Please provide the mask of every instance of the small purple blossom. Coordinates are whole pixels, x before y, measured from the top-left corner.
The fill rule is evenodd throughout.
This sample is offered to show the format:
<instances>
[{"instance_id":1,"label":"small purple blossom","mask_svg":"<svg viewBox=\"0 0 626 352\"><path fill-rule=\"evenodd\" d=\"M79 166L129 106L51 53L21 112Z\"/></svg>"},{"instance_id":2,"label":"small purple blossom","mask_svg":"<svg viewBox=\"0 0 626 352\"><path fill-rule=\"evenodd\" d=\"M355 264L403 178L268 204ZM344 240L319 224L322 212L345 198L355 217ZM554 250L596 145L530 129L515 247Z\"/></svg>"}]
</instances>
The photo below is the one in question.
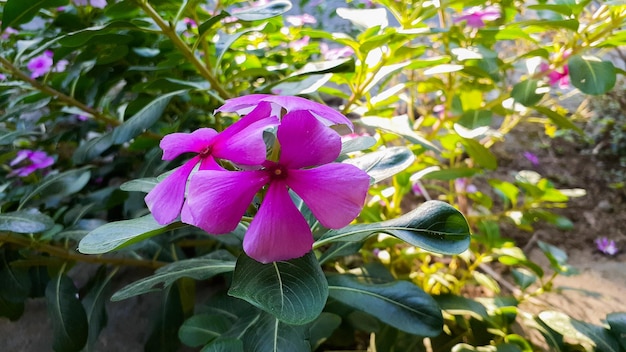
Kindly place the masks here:
<instances>
[{"instance_id":1,"label":"small purple blossom","mask_svg":"<svg viewBox=\"0 0 626 352\"><path fill-rule=\"evenodd\" d=\"M598 238L594 241L596 245L598 250L604 254L608 255L613 256L618 253L619 249L618 249L614 240L609 240L609 239L605 237L601 237L599 238Z\"/></svg>"},{"instance_id":2,"label":"small purple blossom","mask_svg":"<svg viewBox=\"0 0 626 352\"><path fill-rule=\"evenodd\" d=\"M538 166L539 164L539 160L538 156L530 152L527 151L523 153L523 155L526 159L530 161L533 166Z\"/></svg>"},{"instance_id":3,"label":"small purple blossom","mask_svg":"<svg viewBox=\"0 0 626 352\"><path fill-rule=\"evenodd\" d=\"M301 51L304 47L308 45L310 41L310 37L308 36L304 36L304 37L298 40L292 41L290 41L288 45L292 50L297 51Z\"/></svg>"},{"instance_id":4,"label":"small purple blossom","mask_svg":"<svg viewBox=\"0 0 626 352\"><path fill-rule=\"evenodd\" d=\"M1 73L0 74L0 81L2 81L6 80L7 76Z\"/></svg>"},{"instance_id":5,"label":"small purple blossom","mask_svg":"<svg viewBox=\"0 0 626 352\"><path fill-rule=\"evenodd\" d=\"M482 9L479 7L473 7L464 11L463 11L462 15L454 19L454 23L465 21L467 26L473 28L481 28L485 27L485 21L492 21L497 19L501 17L501 12L497 7L489 6Z\"/></svg>"},{"instance_id":6,"label":"small purple blossom","mask_svg":"<svg viewBox=\"0 0 626 352\"><path fill-rule=\"evenodd\" d=\"M457 192L474 193L478 192L476 186L470 183L468 178L459 178L455 179L455 187Z\"/></svg>"},{"instance_id":7,"label":"small purple blossom","mask_svg":"<svg viewBox=\"0 0 626 352\"><path fill-rule=\"evenodd\" d=\"M38 169L43 169L50 166L54 163L54 159L46 154L44 151L21 150L18 151L15 159L11 161L9 165L12 167L22 164L23 166L14 169L8 176L15 176L24 177L29 175Z\"/></svg>"},{"instance_id":8,"label":"small purple blossom","mask_svg":"<svg viewBox=\"0 0 626 352\"><path fill-rule=\"evenodd\" d=\"M11 27L7 27L2 33L0 36L0 38L5 40L9 38L12 35L17 34L20 32Z\"/></svg>"},{"instance_id":9,"label":"small purple blossom","mask_svg":"<svg viewBox=\"0 0 626 352\"><path fill-rule=\"evenodd\" d=\"M53 53L47 49L43 54L32 58L27 64L27 68L31 71L31 78L35 78L43 76L48 73L51 69L53 65Z\"/></svg>"},{"instance_id":10,"label":"small purple blossom","mask_svg":"<svg viewBox=\"0 0 626 352\"><path fill-rule=\"evenodd\" d=\"M560 89L565 89L570 87L569 72L569 68L567 64L563 65L561 71L557 70L551 70L547 63L541 63L540 67L540 71L543 72L550 71L547 75L549 82L549 84L553 86L557 84Z\"/></svg>"},{"instance_id":11,"label":"small purple blossom","mask_svg":"<svg viewBox=\"0 0 626 352\"><path fill-rule=\"evenodd\" d=\"M285 18L285 22L286 21L293 26L299 27L304 25L305 24L313 24L317 23L316 19L312 16L308 14L302 14L304 15L292 16L288 16Z\"/></svg>"},{"instance_id":12,"label":"small purple blossom","mask_svg":"<svg viewBox=\"0 0 626 352\"><path fill-rule=\"evenodd\" d=\"M104 8L107 6L107 1L105 0L90 0L90 3L92 7L97 8L103 9Z\"/></svg>"},{"instance_id":13,"label":"small purple blossom","mask_svg":"<svg viewBox=\"0 0 626 352\"><path fill-rule=\"evenodd\" d=\"M347 46L335 48L330 48L326 43L322 42L320 45L320 51L325 60L334 60L350 56L354 54L354 50Z\"/></svg>"}]
</instances>

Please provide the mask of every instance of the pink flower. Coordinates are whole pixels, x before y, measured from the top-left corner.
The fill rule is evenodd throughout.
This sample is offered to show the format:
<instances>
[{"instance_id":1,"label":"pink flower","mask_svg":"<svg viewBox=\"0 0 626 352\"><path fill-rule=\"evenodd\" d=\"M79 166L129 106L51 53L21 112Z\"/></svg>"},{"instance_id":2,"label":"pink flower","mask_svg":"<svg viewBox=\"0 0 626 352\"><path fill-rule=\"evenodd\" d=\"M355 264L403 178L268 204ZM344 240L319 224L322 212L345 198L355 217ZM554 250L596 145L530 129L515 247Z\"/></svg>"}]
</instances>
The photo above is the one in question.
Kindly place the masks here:
<instances>
[{"instance_id":1,"label":"pink flower","mask_svg":"<svg viewBox=\"0 0 626 352\"><path fill-rule=\"evenodd\" d=\"M599 251L605 254L613 256L614 255L619 251L614 240L609 240L609 239L605 237L600 237L602 238L598 238L594 241Z\"/></svg>"},{"instance_id":2,"label":"pink flower","mask_svg":"<svg viewBox=\"0 0 626 352\"><path fill-rule=\"evenodd\" d=\"M50 166L54 163L54 159L42 151L24 150L18 151L15 159L11 161L9 165L12 167L22 163L23 166L14 169L8 176L16 176L24 177L29 175L38 169L43 169Z\"/></svg>"},{"instance_id":3,"label":"pink flower","mask_svg":"<svg viewBox=\"0 0 626 352\"><path fill-rule=\"evenodd\" d=\"M523 155L526 159L530 161L533 166L538 166L539 164L539 158L534 154L530 152L527 151L523 153Z\"/></svg>"},{"instance_id":4,"label":"pink flower","mask_svg":"<svg viewBox=\"0 0 626 352\"><path fill-rule=\"evenodd\" d=\"M271 108L269 103L262 103L243 118L220 133L210 128L202 128L190 133L175 133L165 136L161 141L160 146L163 150L163 160L172 160L184 153L192 152L197 154L154 187L145 197L145 201L157 222L161 224L168 224L175 220L182 212L187 212L184 208L186 184L194 168L199 164L199 170L220 169L215 159L225 159L237 164L246 165L259 165L265 161L266 147L262 137L262 131L266 128L277 123L276 117L270 115Z\"/></svg>"},{"instance_id":5,"label":"pink flower","mask_svg":"<svg viewBox=\"0 0 626 352\"><path fill-rule=\"evenodd\" d=\"M1 39L8 39L11 35L20 33L18 31L11 27L7 27L2 33L0 36Z\"/></svg>"},{"instance_id":6,"label":"pink flower","mask_svg":"<svg viewBox=\"0 0 626 352\"><path fill-rule=\"evenodd\" d=\"M497 19L501 17L500 11L497 7L489 6L482 9L479 7L473 7L464 11L462 15L454 19L454 23L465 21L467 26L473 28L481 28L485 26L484 21L492 21Z\"/></svg>"},{"instance_id":7,"label":"pink flower","mask_svg":"<svg viewBox=\"0 0 626 352\"><path fill-rule=\"evenodd\" d=\"M33 58L27 63L27 67L31 72L31 78L35 78L43 76L48 73L51 69L53 65L53 58L52 60L53 55L52 51L47 50L41 55L37 56Z\"/></svg>"},{"instance_id":8,"label":"pink flower","mask_svg":"<svg viewBox=\"0 0 626 352\"><path fill-rule=\"evenodd\" d=\"M267 186L262 202L244 237L243 248L250 257L262 263L292 259L302 256L311 250L313 239L309 225L291 199L290 190L300 197L323 226L336 229L348 225L359 213L363 206L369 184L369 176L363 171L352 165L331 162L337 158L341 149L340 137L335 131L325 126L315 114L315 109L302 109L286 112L276 133L280 151L278 161L265 161L261 169L235 172L222 170L201 170L191 176L188 192L188 214L183 213L183 221L191 223L212 234L224 234L234 230L247 210L258 191ZM280 102L292 110L303 102L300 98L290 97ZM307 101L309 108L317 104Z\"/></svg>"},{"instance_id":9,"label":"pink flower","mask_svg":"<svg viewBox=\"0 0 626 352\"><path fill-rule=\"evenodd\" d=\"M191 28L196 28L197 26L197 24L193 19L186 17L184 18L183 19L183 23L187 25L187 26Z\"/></svg>"},{"instance_id":10,"label":"pink flower","mask_svg":"<svg viewBox=\"0 0 626 352\"><path fill-rule=\"evenodd\" d=\"M7 76L1 73L0 74L0 81L2 81L6 80Z\"/></svg>"},{"instance_id":11,"label":"pink flower","mask_svg":"<svg viewBox=\"0 0 626 352\"><path fill-rule=\"evenodd\" d=\"M255 108L258 105L263 102L271 104L271 116L281 116L283 108L287 113L301 110L309 112L319 120L326 125L345 124L352 130L353 126L350 120L340 113L329 107L303 98L292 96L283 96L263 94L253 94L227 100L224 105L217 109L217 111L224 112L234 112L240 114L244 114Z\"/></svg>"},{"instance_id":12,"label":"pink flower","mask_svg":"<svg viewBox=\"0 0 626 352\"><path fill-rule=\"evenodd\" d=\"M107 1L105 0L90 0L90 3L92 7L97 8L103 9L104 8L107 6Z\"/></svg>"},{"instance_id":13,"label":"pink flower","mask_svg":"<svg viewBox=\"0 0 626 352\"><path fill-rule=\"evenodd\" d=\"M308 14L302 14L304 15L292 16L286 16L285 19L288 23L292 25L297 27L302 26L305 24L313 24L317 23L316 19L312 16Z\"/></svg>"},{"instance_id":14,"label":"pink flower","mask_svg":"<svg viewBox=\"0 0 626 352\"><path fill-rule=\"evenodd\" d=\"M320 43L320 51L325 60L335 60L341 58L350 56L354 54L354 50L347 46L336 48L330 49L326 43Z\"/></svg>"},{"instance_id":15,"label":"pink flower","mask_svg":"<svg viewBox=\"0 0 626 352\"><path fill-rule=\"evenodd\" d=\"M304 37L298 40L292 41L290 41L288 45L292 50L297 51L301 51L303 47L304 47L309 44L310 38L309 36L304 36Z\"/></svg>"},{"instance_id":16,"label":"pink flower","mask_svg":"<svg viewBox=\"0 0 626 352\"><path fill-rule=\"evenodd\" d=\"M558 85L559 88L564 89L569 88L570 84L569 77L569 69L567 64L563 65L562 70L560 72L556 70L550 70L549 65L545 63L541 63L540 67L540 71L543 72L549 71L547 76L549 80L550 85Z\"/></svg>"},{"instance_id":17,"label":"pink flower","mask_svg":"<svg viewBox=\"0 0 626 352\"><path fill-rule=\"evenodd\" d=\"M478 192L476 186L470 183L469 184L469 179L465 178L459 178L455 179L455 188L457 192L474 193Z\"/></svg>"}]
</instances>

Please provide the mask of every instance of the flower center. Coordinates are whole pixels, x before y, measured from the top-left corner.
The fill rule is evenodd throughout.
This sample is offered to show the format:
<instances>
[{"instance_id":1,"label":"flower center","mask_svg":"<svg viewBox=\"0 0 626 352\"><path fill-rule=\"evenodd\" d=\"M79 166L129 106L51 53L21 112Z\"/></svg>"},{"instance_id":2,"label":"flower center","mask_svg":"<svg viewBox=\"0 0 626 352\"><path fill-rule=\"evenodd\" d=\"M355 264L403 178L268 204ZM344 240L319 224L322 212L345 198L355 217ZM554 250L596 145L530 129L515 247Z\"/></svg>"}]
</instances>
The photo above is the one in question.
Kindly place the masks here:
<instances>
[{"instance_id":1,"label":"flower center","mask_svg":"<svg viewBox=\"0 0 626 352\"><path fill-rule=\"evenodd\" d=\"M199 153L200 158L204 158L209 157L212 151L212 146L210 145L206 147Z\"/></svg>"},{"instance_id":2,"label":"flower center","mask_svg":"<svg viewBox=\"0 0 626 352\"><path fill-rule=\"evenodd\" d=\"M284 166L276 164L268 168L268 171L272 180L283 179L284 179L288 176L288 171Z\"/></svg>"}]
</instances>

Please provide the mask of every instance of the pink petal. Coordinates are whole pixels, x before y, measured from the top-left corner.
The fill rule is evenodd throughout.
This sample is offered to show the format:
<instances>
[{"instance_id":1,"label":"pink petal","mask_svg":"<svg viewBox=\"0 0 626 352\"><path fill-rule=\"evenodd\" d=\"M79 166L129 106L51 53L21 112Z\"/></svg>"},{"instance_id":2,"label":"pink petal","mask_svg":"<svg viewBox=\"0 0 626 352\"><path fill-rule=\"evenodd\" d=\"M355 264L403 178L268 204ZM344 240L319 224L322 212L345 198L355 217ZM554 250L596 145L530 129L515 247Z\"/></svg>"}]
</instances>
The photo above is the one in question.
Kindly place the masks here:
<instances>
[{"instance_id":1,"label":"pink petal","mask_svg":"<svg viewBox=\"0 0 626 352\"><path fill-rule=\"evenodd\" d=\"M324 125L320 122L310 113L306 111L296 111L288 113L284 116L281 124L278 128L277 137L281 147L280 164L287 166L290 169L295 169L325 164L334 161L340 153L341 149L341 138L337 132Z\"/></svg>"},{"instance_id":2,"label":"pink petal","mask_svg":"<svg viewBox=\"0 0 626 352\"><path fill-rule=\"evenodd\" d=\"M217 158L226 159L238 164L249 165L259 165L265 161L266 155L266 146L262 136L265 129L278 124L278 120L276 116L271 116L272 106L268 103L260 103L254 110L232 125L227 128L216 137L214 143L212 151L213 155Z\"/></svg>"},{"instance_id":3,"label":"pink petal","mask_svg":"<svg viewBox=\"0 0 626 352\"><path fill-rule=\"evenodd\" d=\"M362 210L369 186L369 176L363 171L352 165L338 163L334 163L311 169L301 170L290 170L286 181L289 186L297 195L301 197L321 224L328 228L337 229L348 225Z\"/></svg>"},{"instance_id":4,"label":"pink petal","mask_svg":"<svg viewBox=\"0 0 626 352\"><path fill-rule=\"evenodd\" d=\"M261 102L264 98L272 96L267 94L253 94L244 96L230 99L226 100L224 104L215 111L218 112L231 112L242 113L251 107L255 106Z\"/></svg>"},{"instance_id":5,"label":"pink petal","mask_svg":"<svg viewBox=\"0 0 626 352\"><path fill-rule=\"evenodd\" d=\"M335 110L325 105L306 99L294 96L287 96L275 95L263 99L263 100L277 104L285 108L288 112L300 110L308 110L316 117L326 125L343 124L349 126L352 131L353 126L350 120L342 114Z\"/></svg>"},{"instance_id":6,"label":"pink petal","mask_svg":"<svg viewBox=\"0 0 626 352\"><path fill-rule=\"evenodd\" d=\"M191 133L174 133L164 136L160 143L160 146L163 151L163 160L172 160L183 153L190 152L201 153L206 148L211 145L212 141L218 133L214 130L209 128L201 128Z\"/></svg>"},{"instance_id":7,"label":"pink petal","mask_svg":"<svg viewBox=\"0 0 626 352\"><path fill-rule=\"evenodd\" d=\"M211 234L224 234L234 230L252 201L255 195L269 180L268 174L263 171L221 171L207 170L196 172L191 178L189 185L187 197L187 204L192 222L191 224L201 228Z\"/></svg>"},{"instance_id":8,"label":"pink petal","mask_svg":"<svg viewBox=\"0 0 626 352\"><path fill-rule=\"evenodd\" d=\"M194 157L177 169L158 184L148 193L144 199L153 216L158 223L163 225L173 222L179 215L184 202L186 185L189 176L200 159L199 157Z\"/></svg>"},{"instance_id":9,"label":"pink petal","mask_svg":"<svg viewBox=\"0 0 626 352\"><path fill-rule=\"evenodd\" d=\"M293 259L303 256L312 249L313 239L310 228L302 215L295 206L290 197L285 182L276 181L271 183L261 206L250 226L244 238L243 245L244 251L252 258L262 263L267 263Z\"/></svg>"}]
</instances>

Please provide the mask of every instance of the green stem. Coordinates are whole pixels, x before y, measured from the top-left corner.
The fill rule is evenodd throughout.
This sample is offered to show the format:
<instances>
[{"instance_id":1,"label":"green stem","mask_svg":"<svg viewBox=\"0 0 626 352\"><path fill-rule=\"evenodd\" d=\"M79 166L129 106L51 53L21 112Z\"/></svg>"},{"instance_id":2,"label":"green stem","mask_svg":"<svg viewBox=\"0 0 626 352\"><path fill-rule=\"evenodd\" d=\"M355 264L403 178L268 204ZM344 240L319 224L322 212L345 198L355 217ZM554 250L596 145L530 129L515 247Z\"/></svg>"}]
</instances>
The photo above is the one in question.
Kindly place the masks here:
<instances>
[{"instance_id":1,"label":"green stem","mask_svg":"<svg viewBox=\"0 0 626 352\"><path fill-rule=\"evenodd\" d=\"M175 31L174 27L167 23L149 3L145 0L137 0L139 6L145 11L148 16L152 18L162 31L164 35L166 35L185 57L210 84L212 88L216 91L221 98L226 99L231 97L229 93L224 89L219 81L207 67L198 59L187 45L178 35Z\"/></svg>"}]
</instances>

